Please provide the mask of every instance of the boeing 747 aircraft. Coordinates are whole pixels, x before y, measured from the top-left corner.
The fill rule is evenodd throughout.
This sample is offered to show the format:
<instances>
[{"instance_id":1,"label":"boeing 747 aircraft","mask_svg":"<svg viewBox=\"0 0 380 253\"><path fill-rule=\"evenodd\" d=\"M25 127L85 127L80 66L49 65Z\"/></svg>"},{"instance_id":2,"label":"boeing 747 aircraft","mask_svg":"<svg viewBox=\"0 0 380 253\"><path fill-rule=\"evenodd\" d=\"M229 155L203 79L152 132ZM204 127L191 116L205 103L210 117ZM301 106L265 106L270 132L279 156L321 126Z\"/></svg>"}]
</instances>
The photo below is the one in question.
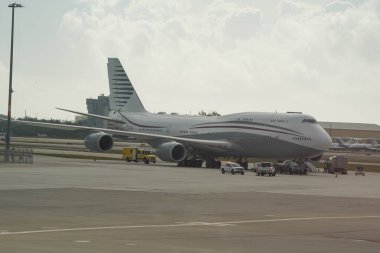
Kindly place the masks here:
<instances>
[{"instance_id":1,"label":"boeing 747 aircraft","mask_svg":"<svg viewBox=\"0 0 380 253\"><path fill-rule=\"evenodd\" d=\"M358 138L348 137L344 138L350 140L346 141L341 137L337 137L336 139L335 137L336 143L332 143L331 149L339 150L344 149L344 150L359 151L373 151L375 152L380 150L376 140L372 138L367 139L363 138Z\"/></svg>"},{"instance_id":2,"label":"boeing 747 aircraft","mask_svg":"<svg viewBox=\"0 0 380 253\"><path fill-rule=\"evenodd\" d=\"M58 109L86 116L100 118L109 122L113 129L43 123L23 121L13 121L19 123L64 129L86 129L91 132L85 138L85 146L92 151L106 151L111 149L113 145L113 136L126 136L135 137L138 141L149 143L156 151L157 156L162 160L175 162L183 166L201 166L206 160L206 167L220 167L220 162L215 159L219 157L282 159L311 159L320 157L322 153L330 148L332 141L324 129L319 125L314 117L299 113L244 112L220 116L199 116L160 114L152 114L145 109L123 67L118 58L109 58L107 63L110 89L110 112L108 117L90 114L64 109Z\"/></svg>"}]
</instances>

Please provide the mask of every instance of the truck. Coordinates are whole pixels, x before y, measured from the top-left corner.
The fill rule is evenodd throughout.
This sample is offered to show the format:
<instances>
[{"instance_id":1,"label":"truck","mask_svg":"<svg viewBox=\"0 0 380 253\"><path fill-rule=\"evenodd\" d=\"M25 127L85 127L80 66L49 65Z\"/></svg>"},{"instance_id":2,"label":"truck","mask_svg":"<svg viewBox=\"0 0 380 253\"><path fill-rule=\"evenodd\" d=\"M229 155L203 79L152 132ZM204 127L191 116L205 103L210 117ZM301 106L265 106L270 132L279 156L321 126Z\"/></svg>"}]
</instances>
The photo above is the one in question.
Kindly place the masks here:
<instances>
[{"instance_id":1,"label":"truck","mask_svg":"<svg viewBox=\"0 0 380 253\"><path fill-rule=\"evenodd\" d=\"M263 175L268 174L270 176L274 176L276 175L276 171L275 168L272 163L268 162L261 162L256 170L256 176L265 176Z\"/></svg>"},{"instance_id":2,"label":"truck","mask_svg":"<svg viewBox=\"0 0 380 253\"><path fill-rule=\"evenodd\" d=\"M332 156L325 161L324 166L324 172L327 173L335 174L336 173L347 174L348 163L348 159L346 157L342 156Z\"/></svg>"},{"instance_id":3,"label":"truck","mask_svg":"<svg viewBox=\"0 0 380 253\"><path fill-rule=\"evenodd\" d=\"M142 161L146 164L147 164L151 163L149 162L156 163L156 157L151 150L141 148L133 147L124 147L122 150L122 159L127 161L128 162L135 161L133 162L138 162Z\"/></svg>"},{"instance_id":4,"label":"truck","mask_svg":"<svg viewBox=\"0 0 380 253\"><path fill-rule=\"evenodd\" d=\"M232 174L239 173L244 176L245 172L244 168L237 163L231 162L227 162L226 164L221 167L221 171L223 175L224 174L227 172L231 173Z\"/></svg>"}]
</instances>

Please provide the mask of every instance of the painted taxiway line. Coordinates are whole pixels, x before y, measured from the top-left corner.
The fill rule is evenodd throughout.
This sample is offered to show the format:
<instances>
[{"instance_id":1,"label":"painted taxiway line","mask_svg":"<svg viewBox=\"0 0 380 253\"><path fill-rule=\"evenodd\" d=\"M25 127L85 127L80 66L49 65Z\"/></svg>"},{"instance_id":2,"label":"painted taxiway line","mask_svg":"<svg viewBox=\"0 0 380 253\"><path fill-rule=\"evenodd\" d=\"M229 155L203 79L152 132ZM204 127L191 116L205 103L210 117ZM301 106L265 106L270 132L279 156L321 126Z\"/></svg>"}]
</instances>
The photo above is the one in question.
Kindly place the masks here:
<instances>
[{"instance_id":1,"label":"painted taxiway line","mask_svg":"<svg viewBox=\"0 0 380 253\"><path fill-rule=\"evenodd\" d=\"M333 216L329 217L303 217L289 218L269 219L247 220L237 221L215 222L190 222L186 223L166 224L137 225L115 226L91 227L70 228L54 229L37 230L21 231L17 231L13 232L7 231L0 232L0 236L9 235L17 235L30 234L45 233L68 232L82 231L103 230L129 229L148 228L161 228L180 227L203 226L232 226L240 224L258 223L281 222L305 221L322 220L345 219L373 219L380 218L380 216Z\"/></svg>"}]
</instances>

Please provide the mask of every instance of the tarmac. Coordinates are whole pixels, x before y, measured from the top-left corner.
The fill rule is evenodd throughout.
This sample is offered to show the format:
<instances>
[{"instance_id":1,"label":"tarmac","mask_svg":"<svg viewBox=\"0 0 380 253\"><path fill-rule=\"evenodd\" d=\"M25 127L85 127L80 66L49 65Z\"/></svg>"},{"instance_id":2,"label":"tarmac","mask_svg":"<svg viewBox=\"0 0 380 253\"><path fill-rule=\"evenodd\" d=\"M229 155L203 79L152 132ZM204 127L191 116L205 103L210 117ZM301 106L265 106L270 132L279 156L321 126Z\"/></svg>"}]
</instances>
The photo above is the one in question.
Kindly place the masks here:
<instances>
[{"instance_id":1,"label":"tarmac","mask_svg":"<svg viewBox=\"0 0 380 253\"><path fill-rule=\"evenodd\" d=\"M378 253L380 248L380 174L367 172L365 176L355 176L352 172L347 175L335 175L319 173L303 176L297 175L257 176L249 171L244 175L221 174L219 170L202 168L181 168L169 163L152 164L148 165L118 161L99 161L36 156L33 164L0 164L0 252L184 252L374 252Z\"/></svg>"}]
</instances>

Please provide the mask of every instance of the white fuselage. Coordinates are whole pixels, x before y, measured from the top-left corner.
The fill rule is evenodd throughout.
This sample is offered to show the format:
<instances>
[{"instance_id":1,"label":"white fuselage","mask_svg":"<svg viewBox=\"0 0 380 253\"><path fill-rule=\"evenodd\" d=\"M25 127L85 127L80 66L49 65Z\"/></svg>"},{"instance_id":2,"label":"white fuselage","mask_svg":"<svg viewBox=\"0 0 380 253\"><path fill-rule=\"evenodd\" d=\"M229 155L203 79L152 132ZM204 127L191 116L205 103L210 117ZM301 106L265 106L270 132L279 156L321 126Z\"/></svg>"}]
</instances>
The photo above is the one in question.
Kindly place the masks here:
<instances>
[{"instance_id":1,"label":"white fuselage","mask_svg":"<svg viewBox=\"0 0 380 253\"><path fill-rule=\"evenodd\" d=\"M322 127L316 123L315 119L309 115L294 113L263 113L253 112L239 113L222 116L194 116L184 115L154 114L147 112L140 112L136 113L128 112L111 112L110 116L115 117L126 122L124 127L129 131L144 133L212 140L225 140L233 143L233 148L231 151L214 155L232 156L239 157L277 157L278 159L299 158L305 158L314 157L319 155L330 148L332 142L330 137ZM154 142L150 145L155 146Z\"/></svg>"}]
</instances>

